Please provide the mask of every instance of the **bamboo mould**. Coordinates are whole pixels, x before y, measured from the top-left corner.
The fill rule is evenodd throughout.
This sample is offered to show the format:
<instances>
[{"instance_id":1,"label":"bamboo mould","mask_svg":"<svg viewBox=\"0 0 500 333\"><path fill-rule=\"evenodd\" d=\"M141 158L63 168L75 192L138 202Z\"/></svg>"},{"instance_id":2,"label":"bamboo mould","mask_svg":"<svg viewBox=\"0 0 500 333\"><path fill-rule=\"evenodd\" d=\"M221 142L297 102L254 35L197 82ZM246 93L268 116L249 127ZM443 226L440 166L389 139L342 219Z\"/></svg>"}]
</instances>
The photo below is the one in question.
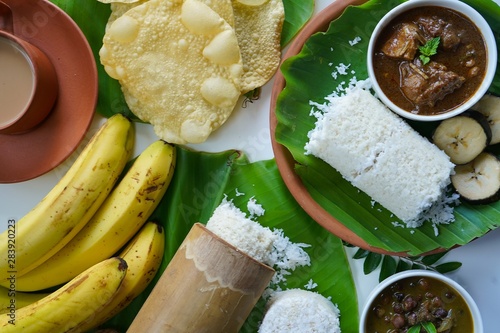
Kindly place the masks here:
<instances>
[{"instance_id":1,"label":"bamboo mould","mask_svg":"<svg viewBox=\"0 0 500 333\"><path fill-rule=\"evenodd\" d=\"M203 333L227 333L238 332L275 273L273 269L255 260L206 229L204 225L196 223L190 231L165 270L128 330L127 333L157 333L161 332L180 333Z\"/></svg>"}]
</instances>

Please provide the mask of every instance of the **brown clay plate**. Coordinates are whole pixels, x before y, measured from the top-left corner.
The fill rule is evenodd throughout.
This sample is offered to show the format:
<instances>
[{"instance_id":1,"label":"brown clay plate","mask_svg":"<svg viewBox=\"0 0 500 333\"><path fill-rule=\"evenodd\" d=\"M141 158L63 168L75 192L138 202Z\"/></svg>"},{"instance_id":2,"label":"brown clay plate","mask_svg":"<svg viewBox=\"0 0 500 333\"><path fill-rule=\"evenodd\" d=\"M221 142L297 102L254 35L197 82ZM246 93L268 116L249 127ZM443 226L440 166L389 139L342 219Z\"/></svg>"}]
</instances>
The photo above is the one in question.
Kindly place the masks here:
<instances>
[{"instance_id":1,"label":"brown clay plate","mask_svg":"<svg viewBox=\"0 0 500 333\"><path fill-rule=\"evenodd\" d=\"M2 0L13 9L14 32L37 46L46 53L55 66L59 84L59 96L53 109L47 118L35 129L24 134L12 135L0 135L0 183L15 183L35 178L53 169L66 159L77 147L85 135L92 121L97 100L98 88L96 63L90 47L85 37L79 28L69 16L56 6L45 0Z\"/></svg>"},{"instance_id":2,"label":"brown clay plate","mask_svg":"<svg viewBox=\"0 0 500 333\"><path fill-rule=\"evenodd\" d=\"M307 139L307 133L314 122L309 115L310 109L309 100L318 101L334 91L338 82L332 82L330 62L343 60L352 63L350 70L354 70L358 79L366 79L366 46L372 31L379 19L401 0L373 0L369 2L361 0L337 0L327 7L311 20L290 46L285 54L283 63L274 83L271 99L270 123L273 149L278 167L285 184L301 207L317 222L326 229L350 244L375 252L397 255L421 255L453 248L467 243L498 227L500 222L500 204L483 207L462 204L455 209L455 222L438 228L427 222L421 227L414 229L397 226L397 219L381 206L374 207L373 202L368 196L353 187L333 170L324 167L312 157L303 156L303 146ZM491 27L500 30L496 14L487 14ZM356 36L361 36L362 42L353 48L346 43ZM471 0L467 3L486 5L482 0ZM349 9L350 5L366 4L361 7Z\"/></svg>"}]
</instances>

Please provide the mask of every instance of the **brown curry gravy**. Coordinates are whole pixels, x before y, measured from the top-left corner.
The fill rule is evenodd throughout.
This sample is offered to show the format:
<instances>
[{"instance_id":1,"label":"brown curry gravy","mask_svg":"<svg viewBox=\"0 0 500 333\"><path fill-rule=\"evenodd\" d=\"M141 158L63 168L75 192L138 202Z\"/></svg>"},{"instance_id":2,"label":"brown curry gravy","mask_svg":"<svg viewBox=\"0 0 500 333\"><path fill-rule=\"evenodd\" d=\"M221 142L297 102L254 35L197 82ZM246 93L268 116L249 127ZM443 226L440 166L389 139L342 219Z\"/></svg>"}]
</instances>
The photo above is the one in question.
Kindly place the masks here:
<instances>
[{"instance_id":1,"label":"brown curry gravy","mask_svg":"<svg viewBox=\"0 0 500 333\"><path fill-rule=\"evenodd\" d=\"M477 27L467 18L454 10L437 6L428 6L411 9L401 14L390 22L381 32L377 41L373 58L373 65L376 78L381 88L390 100L398 106L407 111L418 114L431 115L444 113L464 103L473 95L480 85L484 77L487 63L487 53L484 40ZM436 16L456 26L460 27L463 32L461 36L461 43L455 51L449 51L439 48L437 54L431 57L431 60L444 64L449 69L466 78L465 82L462 86L446 96L432 107L428 106L421 106L417 109L414 104L405 97L400 88L400 81L399 64L403 60L392 59L386 56L380 51L382 46L392 34L398 24L406 22L413 22L423 16ZM471 78L467 75L470 68L460 65L460 59L465 56L466 48L470 43L476 51L476 64L481 70L478 75Z\"/></svg>"}]
</instances>

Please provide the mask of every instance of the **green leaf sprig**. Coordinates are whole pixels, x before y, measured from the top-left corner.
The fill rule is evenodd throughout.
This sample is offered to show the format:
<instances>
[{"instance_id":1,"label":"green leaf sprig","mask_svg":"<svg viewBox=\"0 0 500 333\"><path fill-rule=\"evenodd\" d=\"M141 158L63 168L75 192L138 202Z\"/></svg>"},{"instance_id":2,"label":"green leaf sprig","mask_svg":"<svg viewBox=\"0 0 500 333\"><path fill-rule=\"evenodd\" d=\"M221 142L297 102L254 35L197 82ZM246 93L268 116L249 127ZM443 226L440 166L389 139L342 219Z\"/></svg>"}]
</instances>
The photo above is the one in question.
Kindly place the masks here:
<instances>
[{"instance_id":1,"label":"green leaf sprig","mask_svg":"<svg viewBox=\"0 0 500 333\"><path fill-rule=\"evenodd\" d=\"M380 266L379 281L382 281L386 278L396 273L407 270L418 269L430 270L438 272L442 274L448 273L456 270L463 265L459 262L439 262L447 253L446 251L430 255L418 257L398 257L371 252L363 249L359 249L353 254L353 259L364 259L363 268L364 274L368 275L374 271Z\"/></svg>"},{"instance_id":2,"label":"green leaf sprig","mask_svg":"<svg viewBox=\"0 0 500 333\"><path fill-rule=\"evenodd\" d=\"M421 329L421 327L424 328L425 331L429 333L437 333L437 330L433 323L429 322L423 322L409 328L407 332L408 333L420 333Z\"/></svg>"},{"instance_id":3,"label":"green leaf sprig","mask_svg":"<svg viewBox=\"0 0 500 333\"><path fill-rule=\"evenodd\" d=\"M428 63L429 63L430 59L431 56L437 54L437 50L440 43L440 37L436 37L426 42L426 44L418 47L420 54L419 58L420 58L424 65Z\"/></svg>"}]
</instances>

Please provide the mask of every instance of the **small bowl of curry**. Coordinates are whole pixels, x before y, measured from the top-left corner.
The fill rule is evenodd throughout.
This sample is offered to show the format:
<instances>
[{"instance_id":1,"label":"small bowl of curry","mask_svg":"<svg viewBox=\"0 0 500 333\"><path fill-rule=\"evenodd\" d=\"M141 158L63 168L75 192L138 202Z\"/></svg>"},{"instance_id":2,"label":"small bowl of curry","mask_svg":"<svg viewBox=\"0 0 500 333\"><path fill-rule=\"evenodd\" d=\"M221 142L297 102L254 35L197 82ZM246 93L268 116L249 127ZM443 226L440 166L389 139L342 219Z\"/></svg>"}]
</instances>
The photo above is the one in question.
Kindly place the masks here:
<instances>
[{"instance_id":1,"label":"small bowl of curry","mask_svg":"<svg viewBox=\"0 0 500 333\"><path fill-rule=\"evenodd\" d=\"M479 309L468 292L454 280L434 271L424 270L411 270L401 272L389 277L380 283L370 294L361 315L359 333L414 332L430 332L434 331L442 333L483 333L483 326ZM429 330L431 325L435 330Z\"/></svg>"},{"instance_id":2,"label":"small bowl of curry","mask_svg":"<svg viewBox=\"0 0 500 333\"><path fill-rule=\"evenodd\" d=\"M367 55L367 68L373 89L382 102L399 115L412 120L429 121L441 120L457 115L473 106L488 90L494 78L497 62L497 47L493 33L486 20L472 7L460 1L452 0L421 0L406 2L396 7L385 15L375 28L369 43Z\"/></svg>"}]
</instances>

